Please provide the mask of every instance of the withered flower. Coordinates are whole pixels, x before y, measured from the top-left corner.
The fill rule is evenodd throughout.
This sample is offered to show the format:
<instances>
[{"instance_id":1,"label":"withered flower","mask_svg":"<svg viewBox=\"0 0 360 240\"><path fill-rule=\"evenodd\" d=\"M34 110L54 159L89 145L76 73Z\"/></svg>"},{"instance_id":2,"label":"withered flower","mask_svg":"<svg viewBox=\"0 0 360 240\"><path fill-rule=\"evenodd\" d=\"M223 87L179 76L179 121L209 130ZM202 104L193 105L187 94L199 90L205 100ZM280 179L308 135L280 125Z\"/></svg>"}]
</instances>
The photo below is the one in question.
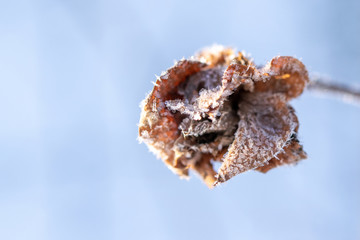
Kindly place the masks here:
<instances>
[{"instance_id":1,"label":"withered flower","mask_svg":"<svg viewBox=\"0 0 360 240\"><path fill-rule=\"evenodd\" d=\"M274 57L265 67L258 67L241 53L237 53L232 49L218 46L203 50L189 59L183 59L165 72L157 79L154 88L144 101L139 126L139 138L147 144L149 148L161 158L169 168L181 177L187 177L190 169L195 170L209 187L226 181L240 173L253 169L264 173L275 167L286 164L294 164L307 156L297 138L297 133L299 124L293 108L288 104L289 100L300 95L309 79L304 65L298 60L292 57ZM214 160L222 163L217 174L213 167Z\"/></svg>"}]
</instances>

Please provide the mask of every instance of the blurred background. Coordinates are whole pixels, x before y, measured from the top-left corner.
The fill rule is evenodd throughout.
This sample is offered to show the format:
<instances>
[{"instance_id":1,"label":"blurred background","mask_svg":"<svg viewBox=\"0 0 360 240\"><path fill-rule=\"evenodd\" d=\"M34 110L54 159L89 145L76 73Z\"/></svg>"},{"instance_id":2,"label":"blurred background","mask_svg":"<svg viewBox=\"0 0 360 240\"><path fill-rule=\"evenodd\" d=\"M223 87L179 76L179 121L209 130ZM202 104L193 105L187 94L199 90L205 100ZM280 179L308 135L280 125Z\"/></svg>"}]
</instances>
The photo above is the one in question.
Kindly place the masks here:
<instances>
[{"instance_id":1,"label":"blurred background","mask_svg":"<svg viewBox=\"0 0 360 240\"><path fill-rule=\"evenodd\" d=\"M126 1L105 0L91 1L42 1L0 0L0 239L241 239L360 239L360 108L329 98L322 98L306 93L292 102L300 121L299 136L309 157L295 167L281 167L264 174L253 172L243 174L211 191L195 175L188 181L179 179L137 139L137 125L140 114L139 103L152 88L155 75L173 65L174 60L190 56L200 48L217 43L247 51L257 64L264 64L276 55L288 55L300 58L311 72L321 73L343 83L360 86L359 70L360 62L360 2L356 0L342 1L316 0L294 1L146 1L142 0Z\"/></svg>"}]
</instances>

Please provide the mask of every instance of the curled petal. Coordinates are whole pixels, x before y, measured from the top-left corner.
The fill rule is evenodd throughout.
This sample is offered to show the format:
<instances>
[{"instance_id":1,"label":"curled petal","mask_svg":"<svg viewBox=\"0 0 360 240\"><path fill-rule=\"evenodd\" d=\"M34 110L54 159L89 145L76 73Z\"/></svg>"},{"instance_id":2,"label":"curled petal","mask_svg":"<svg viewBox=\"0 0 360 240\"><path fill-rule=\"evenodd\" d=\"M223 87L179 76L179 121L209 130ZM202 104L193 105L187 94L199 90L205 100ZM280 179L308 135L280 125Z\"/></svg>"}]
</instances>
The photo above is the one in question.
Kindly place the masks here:
<instances>
[{"instance_id":1,"label":"curled petal","mask_svg":"<svg viewBox=\"0 0 360 240\"><path fill-rule=\"evenodd\" d=\"M249 65L245 65L241 64L236 60L227 67L223 73L222 79L219 87L214 90L208 90L202 91L196 102L197 104L197 109L204 112L208 112L208 113L213 121L215 119L211 117L221 114L219 111L225 102L228 100L229 96L233 94L241 88L252 92L254 84L251 77L257 69Z\"/></svg>"},{"instance_id":2,"label":"curled petal","mask_svg":"<svg viewBox=\"0 0 360 240\"><path fill-rule=\"evenodd\" d=\"M290 143L285 147L283 152L279 153L276 157L272 158L266 165L259 167L255 170L265 173L274 168L279 166L286 165L293 165L300 161L301 160L306 158L307 156L302 147L297 139L292 139Z\"/></svg>"},{"instance_id":3,"label":"curled petal","mask_svg":"<svg viewBox=\"0 0 360 240\"><path fill-rule=\"evenodd\" d=\"M235 135L235 139L224 158L217 177L217 183L224 182L238 174L262 166L278 154L285 148L287 143L297 127L296 117L292 108L288 106L284 97L282 94L252 93L254 94L244 94L243 98L239 106L238 112L240 116L240 120Z\"/></svg>"},{"instance_id":4,"label":"curled petal","mask_svg":"<svg viewBox=\"0 0 360 240\"><path fill-rule=\"evenodd\" d=\"M228 65L235 57L235 53L234 49L230 48L227 48L221 45L214 45L211 47L205 48L194 55L195 59L206 63L211 67L217 66L220 65Z\"/></svg>"},{"instance_id":5,"label":"curled petal","mask_svg":"<svg viewBox=\"0 0 360 240\"><path fill-rule=\"evenodd\" d=\"M201 161L198 161L191 165L190 167L197 172L208 187L211 188L213 187L213 183L214 183L216 179L215 180L216 173L211 162L212 158L212 155L210 154L205 154L207 155L203 155Z\"/></svg>"},{"instance_id":6,"label":"curled petal","mask_svg":"<svg viewBox=\"0 0 360 240\"><path fill-rule=\"evenodd\" d=\"M158 78L152 91L143 102L144 107L140 118L139 129L139 138L149 145L150 149L156 154L173 170L180 175L187 175L187 171L188 170L174 167L174 160L175 154L172 150L172 146L180 134L178 127L183 118L171 112L165 105L165 101L182 97L177 94L177 87L189 77L207 67L207 65L198 61L184 60L180 61L164 73Z\"/></svg>"},{"instance_id":7,"label":"curled petal","mask_svg":"<svg viewBox=\"0 0 360 240\"><path fill-rule=\"evenodd\" d=\"M266 81L257 81L255 84L255 91L260 92L264 92L283 93L289 99L294 98L300 95L303 91L306 85L309 81L308 73L305 67L302 62L292 57L285 56L283 57L276 57L271 60L270 65L266 67L263 71L266 75L269 75L270 79Z\"/></svg>"}]
</instances>

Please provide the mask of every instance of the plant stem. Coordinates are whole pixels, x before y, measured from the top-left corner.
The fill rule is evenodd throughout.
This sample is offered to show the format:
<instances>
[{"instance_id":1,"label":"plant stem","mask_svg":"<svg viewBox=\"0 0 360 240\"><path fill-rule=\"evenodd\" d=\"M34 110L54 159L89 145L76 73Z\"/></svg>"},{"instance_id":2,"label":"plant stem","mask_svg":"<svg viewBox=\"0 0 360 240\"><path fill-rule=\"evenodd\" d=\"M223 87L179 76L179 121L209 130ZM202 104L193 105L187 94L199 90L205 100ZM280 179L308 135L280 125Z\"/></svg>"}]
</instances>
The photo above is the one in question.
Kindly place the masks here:
<instances>
[{"instance_id":1,"label":"plant stem","mask_svg":"<svg viewBox=\"0 0 360 240\"><path fill-rule=\"evenodd\" d=\"M307 89L311 91L317 92L323 94L330 95L330 94L346 102L358 105L360 106L360 89L358 88L353 88L349 86L343 84L335 83L323 78L319 77L311 77L310 83L308 84Z\"/></svg>"}]
</instances>

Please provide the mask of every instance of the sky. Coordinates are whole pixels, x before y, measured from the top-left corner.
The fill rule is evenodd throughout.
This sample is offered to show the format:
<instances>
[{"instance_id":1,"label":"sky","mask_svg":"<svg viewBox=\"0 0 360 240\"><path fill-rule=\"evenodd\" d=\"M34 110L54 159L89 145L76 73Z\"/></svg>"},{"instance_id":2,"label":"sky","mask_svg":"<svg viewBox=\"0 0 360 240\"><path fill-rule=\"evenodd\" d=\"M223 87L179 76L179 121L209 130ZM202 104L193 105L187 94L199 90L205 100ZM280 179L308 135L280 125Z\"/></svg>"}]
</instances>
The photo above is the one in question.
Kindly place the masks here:
<instances>
[{"instance_id":1,"label":"sky","mask_svg":"<svg viewBox=\"0 0 360 240\"><path fill-rule=\"evenodd\" d=\"M0 239L54 240L71 239L262 239L360 239L360 107L307 92L292 102L300 122L299 137L309 158L294 167L281 167L267 173L249 172L238 176L217 188L209 190L195 174L189 181L179 179L137 139L140 111L139 104L152 89L155 77L172 65L175 60L190 56L199 49L217 43L249 52L259 66L277 55L294 56L302 60L310 73L319 73L344 84L360 87L359 69L360 63L360 2L356 0L340 1L311 0L295 1L157 1L117 1L113 0L85 1L0 0Z\"/></svg>"}]
</instances>

